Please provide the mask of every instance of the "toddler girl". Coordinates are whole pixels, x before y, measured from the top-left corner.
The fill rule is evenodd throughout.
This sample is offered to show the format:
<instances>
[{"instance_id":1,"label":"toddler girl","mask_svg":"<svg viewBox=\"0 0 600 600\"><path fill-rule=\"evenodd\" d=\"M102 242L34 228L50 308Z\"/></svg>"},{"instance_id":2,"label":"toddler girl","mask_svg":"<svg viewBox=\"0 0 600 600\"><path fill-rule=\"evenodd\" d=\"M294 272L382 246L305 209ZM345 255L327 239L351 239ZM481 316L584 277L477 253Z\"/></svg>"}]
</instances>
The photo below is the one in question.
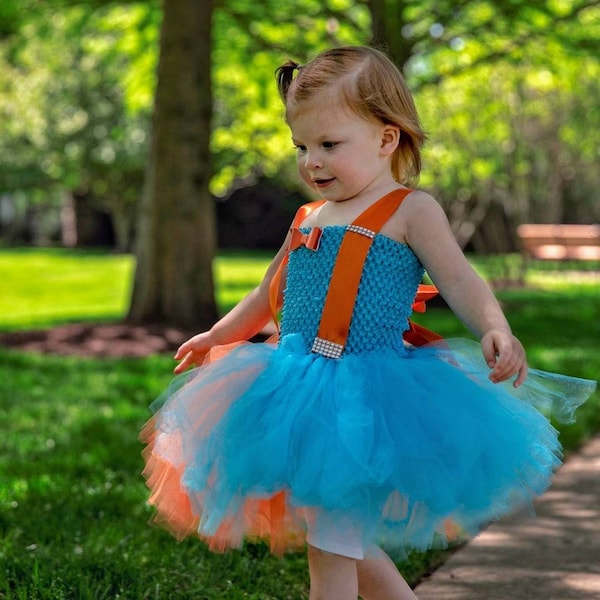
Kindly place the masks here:
<instances>
[{"instance_id":1,"label":"toddler girl","mask_svg":"<svg viewBox=\"0 0 600 600\"><path fill-rule=\"evenodd\" d=\"M398 69L379 51L358 46L327 50L303 67L289 61L278 69L278 82L297 155L299 175L322 199L301 208L261 284L210 330L193 337L177 350L177 378L156 405L156 414L144 429L146 476L158 517L179 537L196 533L217 551L241 546L244 539L267 538L274 553L308 545L312 599L343 600L396 600L416 598L381 547L400 551L445 546L456 530L471 534L508 511L526 506L548 487L562 454L556 432L539 408L551 409L566 420L594 389L594 382L529 370L523 347L513 334L492 292L470 266L455 241L441 207L429 194L406 187L420 172L420 148L425 138L412 100ZM430 290L418 289L425 270L452 309L480 341L440 340L408 322L414 303L420 304ZM257 344L243 342L262 330L284 297L279 339Z\"/></svg>"}]
</instances>

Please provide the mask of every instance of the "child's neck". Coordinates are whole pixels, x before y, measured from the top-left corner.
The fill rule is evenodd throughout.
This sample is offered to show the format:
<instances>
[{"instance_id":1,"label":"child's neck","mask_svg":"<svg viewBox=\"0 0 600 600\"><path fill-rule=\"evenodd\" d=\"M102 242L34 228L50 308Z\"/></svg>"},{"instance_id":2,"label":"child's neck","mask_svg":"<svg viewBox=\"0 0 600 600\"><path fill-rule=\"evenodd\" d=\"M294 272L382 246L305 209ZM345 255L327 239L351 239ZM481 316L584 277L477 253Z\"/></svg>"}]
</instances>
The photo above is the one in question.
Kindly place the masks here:
<instances>
[{"instance_id":1,"label":"child's neck","mask_svg":"<svg viewBox=\"0 0 600 600\"><path fill-rule=\"evenodd\" d=\"M374 189L343 200L332 201L328 201L319 209L319 224L322 226L335 225L346 225L350 223L364 211L387 194L397 189L405 188L395 181L394 184L381 189Z\"/></svg>"}]
</instances>

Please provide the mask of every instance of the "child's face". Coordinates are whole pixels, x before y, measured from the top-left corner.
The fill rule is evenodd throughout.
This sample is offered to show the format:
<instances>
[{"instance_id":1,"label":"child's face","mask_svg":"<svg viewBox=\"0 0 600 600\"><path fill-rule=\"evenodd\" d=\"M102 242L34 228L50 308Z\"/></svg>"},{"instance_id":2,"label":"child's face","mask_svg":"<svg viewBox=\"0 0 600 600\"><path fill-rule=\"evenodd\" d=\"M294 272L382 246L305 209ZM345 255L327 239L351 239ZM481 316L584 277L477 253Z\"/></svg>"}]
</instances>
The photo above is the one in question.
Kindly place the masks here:
<instances>
[{"instance_id":1,"label":"child's face","mask_svg":"<svg viewBox=\"0 0 600 600\"><path fill-rule=\"evenodd\" d=\"M311 101L296 108L288 116L293 142L297 149L297 160L299 172L304 182L324 199L332 201L342 201L350 199L393 180L387 137L390 127L374 119L368 120L358 115L340 101L339 95L325 90L317 93Z\"/></svg>"}]
</instances>

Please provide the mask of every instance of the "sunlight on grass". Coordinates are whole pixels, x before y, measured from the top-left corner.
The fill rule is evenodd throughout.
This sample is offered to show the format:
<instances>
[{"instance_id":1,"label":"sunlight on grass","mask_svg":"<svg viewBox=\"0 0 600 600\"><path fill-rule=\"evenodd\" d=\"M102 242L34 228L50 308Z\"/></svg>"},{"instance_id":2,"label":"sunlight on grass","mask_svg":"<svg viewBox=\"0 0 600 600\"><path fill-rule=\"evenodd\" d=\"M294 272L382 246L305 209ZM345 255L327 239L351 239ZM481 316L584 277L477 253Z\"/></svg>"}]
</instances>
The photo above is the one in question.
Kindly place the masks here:
<instances>
[{"instance_id":1,"label":"sunlight on grass","mask_svg":"<svg viewBox=\"0 0 600 600\"><path fill-rule=\"evenodd\" d=\"M0 327L5 328L22 328L41 327L71 320L121 319L127 308L130 284L134 265L132 256L44 249L25 249L19 250L1 249L0 254L0 279L3 283L3 290L0 296Z\"/></svg>"},{"instance_id":2,"label":"sunlight on grass","mask_svg":"<svg viewBox=\"0 0 600 600\"><path fill-rule=\"evenodd\" d=\"M275 253L261 252L222 252L215 259L213 268L217 295L217 300L221 313L227 312L261 281Z\"/></svg>"},{"instance_id":3,"label":"sunlight on grass","mask_svg":"<svg viewBox=\"0 0 600 600\"><path fill-rule=\"evenodd\" d=\"M3 283L3 290L0 296L0 330L41 328L72 321L113 321L122 319L127 313L135 259L129 255L55 249L0 249L0 279ZM222 313L228 311L262 279L274 253L262 252L222 252L214 260L214 273L218 304Z\"/></svg>"},{"instance_id":4,"label":"sunlight on grass","mask_svg":"<svg viewBox=\"0 0 600 600\"><path fill-rule=\"evenodd\" d=\"M527 275L526 280L528 285L535 287L560 291L567 291L574 288L581 289L597 289L600 284L600 271L594 272L575 273L571 274L567 273L560 273L534 272Z\"/></svg>"},{"instance_id":5,"label":"sunlight on grass","mask_svg":"<svg viewBox=\"0 0 600 600\"><path fill-rule=\"evenodd\" d=\"M299 599L306 597L306 557L294 554L284 559L271 558L263 545L249 545L242 551L215 556L194 538L179 544L159 528L147 526L152 510L146 505L147 491L140 473L143 466L137 434L150 415L148 406L171 379L171 359L157 356L142 359L94 360L75 357L57 357L0 350L0 411L11 426L0 439L0 597L9 599L104 598L153 598L175 600L195 597L216 600L250 598L273 600L277 598ZM262 594L249 596L259 589Z\"/></svg>"}]
</instances>

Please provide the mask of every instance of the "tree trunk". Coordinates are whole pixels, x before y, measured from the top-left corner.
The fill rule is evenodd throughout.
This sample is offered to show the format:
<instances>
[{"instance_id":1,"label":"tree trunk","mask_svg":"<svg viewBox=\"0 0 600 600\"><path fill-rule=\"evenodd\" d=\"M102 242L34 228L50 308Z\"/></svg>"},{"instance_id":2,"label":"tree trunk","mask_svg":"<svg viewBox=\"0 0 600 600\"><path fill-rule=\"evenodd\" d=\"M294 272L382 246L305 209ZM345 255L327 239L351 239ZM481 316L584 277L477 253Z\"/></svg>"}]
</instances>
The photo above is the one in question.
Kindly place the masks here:
<instances>
[{"instance_id":1,"label":"tree trunk","mask_svg":"<svg viewBox=\"0 0 600 600\"><path fill-rule=\"evenodd\" d=\"M165 323L187 328L206 328L217 318L212 270L216 232L213 202L208 190L210 175L210 155L209 148L212 102L210 78L211 66L211 34L212 0L164 0L157 88L155 98L152 139L142 200L136 247L137 266L128 320L138 323Z\"/></svg>"},{"instance_id":2,"label":"tree trunk","mask_svg":"<svg viewBox=\"0 0 600 600\"><path fill-rule=\"evenodd\" d=\"M402 35L402 27L407 24L405 20L406 2L398 0L368 0L368 6L371 17L372 40L371 44L386 51L399 68L403 70L413 51L413 44L408 38Z\"/></svg>"}]
</instances>

